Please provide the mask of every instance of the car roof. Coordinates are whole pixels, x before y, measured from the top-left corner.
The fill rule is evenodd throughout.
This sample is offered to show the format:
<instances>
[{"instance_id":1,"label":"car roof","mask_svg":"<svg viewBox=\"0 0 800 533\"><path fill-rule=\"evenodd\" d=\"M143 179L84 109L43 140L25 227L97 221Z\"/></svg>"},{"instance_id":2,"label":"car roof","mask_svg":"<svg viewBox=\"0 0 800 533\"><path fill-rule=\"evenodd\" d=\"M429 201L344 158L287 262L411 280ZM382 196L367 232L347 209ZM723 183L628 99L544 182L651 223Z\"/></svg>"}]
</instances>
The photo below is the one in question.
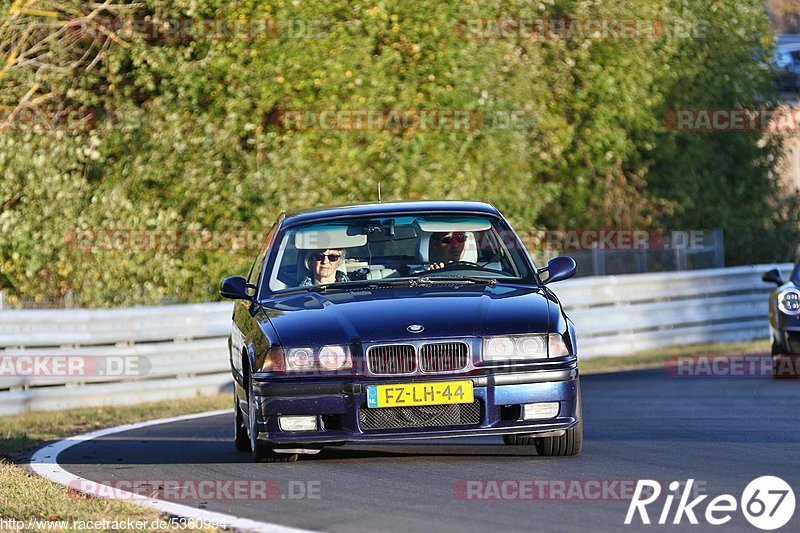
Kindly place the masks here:
<instances>
[{"instance_id":1,"label":"car roof","mask_svg":"<svg viewBox=\"0 0 800 533\"><path fill-rule=\"evenodd\" d=\"M800 50L800 42L792 42L794 43L789 43L782 45L777 46L775 49L775 54L785 53L789 53L794 52Z\"/></svg>"},{"instance_id":2,"label":"car roof","mask_svg":"<svg viewBox=\"0 0 800 533\"><path fill-rule=\"evenodd\" d=\"M780 47L786 45L800 42L800 34L782 34L777 36L776 45Z\"/></svg>"},{"instance_id":3,"label":"car roof","mask_svg":"<svg viewBox=\"0 0 800 533\"><path fill-rule=\"evenodd\" d=\"M490 204L481 202L469 201L406 201L402 202L368 203L314 208L285 212L282 226L328 219L343 216L380 216L404 213L457 212L479 213L497 216L501 216L498 210Z\"/></svg>"}]
</instances>

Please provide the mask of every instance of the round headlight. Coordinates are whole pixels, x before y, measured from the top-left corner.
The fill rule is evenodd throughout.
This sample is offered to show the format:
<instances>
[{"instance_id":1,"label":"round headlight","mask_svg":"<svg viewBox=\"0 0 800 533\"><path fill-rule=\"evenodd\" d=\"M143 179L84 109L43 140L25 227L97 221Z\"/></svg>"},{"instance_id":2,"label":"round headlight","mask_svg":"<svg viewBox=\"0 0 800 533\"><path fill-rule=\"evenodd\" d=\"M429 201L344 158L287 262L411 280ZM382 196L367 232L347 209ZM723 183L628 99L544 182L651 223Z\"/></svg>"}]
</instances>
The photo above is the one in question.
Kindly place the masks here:
<instances>
[{"instance_id":1,"label":"round headlight","mask_svg":"<svg viewBox=\"0 0 800 533\"><path fill-rule=\"evenodd\" d=\"M782 291L778 296L778 307L782 313L793 316L800 314L800 290L793 288Z\"/></svg>"},{"instance_id":2,"label":"round headlight","mask_svg":"<svg viewBox=\"0 0 800 533\"><path fill-rule=\"evenodd\" d=\"M512 339L508 337L493 337L486 340L485 351L485 356L502 358L512 356L514 351L514 343Z\"/></svg>"},{"instance_id":3,"label":"round headlight","mask_svg":"<svg viewBox=\"0 0 800 533\"><path fill-rule=\"evenodd\" d=\"M287 370L303 370L313 368L314 359L312 350L309 348L294 348L286 351L285 357Z\"/></svg>"},{"instance_id":4,"label":"round headlight","mask_svg":"<svg viewBox=\"0 0 800 533\"><path fill-rule=\"evenodd\" d=\"M520 339L520 351L522 355L537 357L547 357L547 352L545 342L543 336L531 336Z\"/></svg>"},{"instance_id":5,"label":"round headlight","mask_svg":"<svg viewBox=\"0 0 800 533\"><path fill-rule=\"evenodd\" d=\"M319 363L322 369L327 370L338 370L344 368L349 368L351 365L351 361L347 352L342 346L323 346L319 353Z\"/></svg>"}]
</instances>

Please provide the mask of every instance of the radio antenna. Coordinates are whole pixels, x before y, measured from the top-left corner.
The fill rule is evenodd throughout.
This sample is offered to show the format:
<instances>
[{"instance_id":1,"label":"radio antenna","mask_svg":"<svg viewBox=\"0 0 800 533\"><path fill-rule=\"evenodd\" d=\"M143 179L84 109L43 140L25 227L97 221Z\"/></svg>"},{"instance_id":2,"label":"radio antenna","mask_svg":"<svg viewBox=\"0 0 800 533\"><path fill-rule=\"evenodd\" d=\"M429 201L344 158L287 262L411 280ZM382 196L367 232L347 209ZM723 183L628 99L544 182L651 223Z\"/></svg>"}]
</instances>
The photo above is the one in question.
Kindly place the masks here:
<instances>
[{"instance_id":1,"label":"radio antenna","mask_svg":"<svg viewBox=\"0 0 800 533\"><path fill-rule=\"evenodd\" d=\"M381 200L381 184L380 180L378 180L377 185L378 198L378 202L379 204L382 203Z\"/></svg>"}]
</instances>

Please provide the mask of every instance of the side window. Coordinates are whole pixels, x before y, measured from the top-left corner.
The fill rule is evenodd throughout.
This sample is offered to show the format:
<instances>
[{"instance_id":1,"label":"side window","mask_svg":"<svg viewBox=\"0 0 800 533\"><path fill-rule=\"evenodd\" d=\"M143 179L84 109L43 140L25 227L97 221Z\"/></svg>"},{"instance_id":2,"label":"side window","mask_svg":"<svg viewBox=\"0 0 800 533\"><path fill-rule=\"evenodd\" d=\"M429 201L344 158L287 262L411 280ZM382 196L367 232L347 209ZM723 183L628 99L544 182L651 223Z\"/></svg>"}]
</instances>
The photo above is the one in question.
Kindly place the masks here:
<instances>
[{"instance_id":1,"label":"side window","mask_svg":"<svg viewBox=\"0 0 800 533\"><path fill-rule=\"evenodd\" d=\"M266 254L267 249L263 249L259 254L259 255L251 268L250 272L248 275L247 281L249 284L256 285L258 282L258 278L262 270Z\"/></svg>"},{"instance_id":2,"label":"side window","mask_svg":"<svg viewBox=\"0 0 800 533\"><path fill-rule=\"evenodd\" d=\"M259 277L263 268L265 259L269 250L269 246L274 236L278 224L277 220L276 222L267 234L264 240L264 244L257 258L253 264L248 275L247 280L248 283L254 285L258 285Z\"/></svg>"}]
</instances>

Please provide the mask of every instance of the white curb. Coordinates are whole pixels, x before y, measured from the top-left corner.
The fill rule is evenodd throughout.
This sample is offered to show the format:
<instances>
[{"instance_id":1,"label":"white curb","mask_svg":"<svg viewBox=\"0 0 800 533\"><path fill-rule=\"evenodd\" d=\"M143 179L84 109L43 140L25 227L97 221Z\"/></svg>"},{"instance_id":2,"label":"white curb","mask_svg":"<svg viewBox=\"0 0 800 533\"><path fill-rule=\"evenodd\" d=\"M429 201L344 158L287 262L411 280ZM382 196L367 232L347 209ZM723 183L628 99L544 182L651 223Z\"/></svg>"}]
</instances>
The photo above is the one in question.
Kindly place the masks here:
<instances>
[{"instance_id":1,"label":"white curb","mask_svg":"<svg viewBox=\"0 0 800 533\"><path fill-rule=\"evenodd\" d=\"M33 454L29 462L30 468L37 474L53 482L72 488L94 486L105 497L127 501L134 504L152 508L171 515L208 522L216 522L230 529L270 533L309 533L308 531L272 523L261 522L156 499L99 484L72 474L60 466L57 461L59 454L75 445L104 436L146 427L231 413L231 410L219 410L124 425L90 432L65 439L42 447ZM92 491L84 490L85 494L94 495Z\"/></svg>"}]
</instances>

